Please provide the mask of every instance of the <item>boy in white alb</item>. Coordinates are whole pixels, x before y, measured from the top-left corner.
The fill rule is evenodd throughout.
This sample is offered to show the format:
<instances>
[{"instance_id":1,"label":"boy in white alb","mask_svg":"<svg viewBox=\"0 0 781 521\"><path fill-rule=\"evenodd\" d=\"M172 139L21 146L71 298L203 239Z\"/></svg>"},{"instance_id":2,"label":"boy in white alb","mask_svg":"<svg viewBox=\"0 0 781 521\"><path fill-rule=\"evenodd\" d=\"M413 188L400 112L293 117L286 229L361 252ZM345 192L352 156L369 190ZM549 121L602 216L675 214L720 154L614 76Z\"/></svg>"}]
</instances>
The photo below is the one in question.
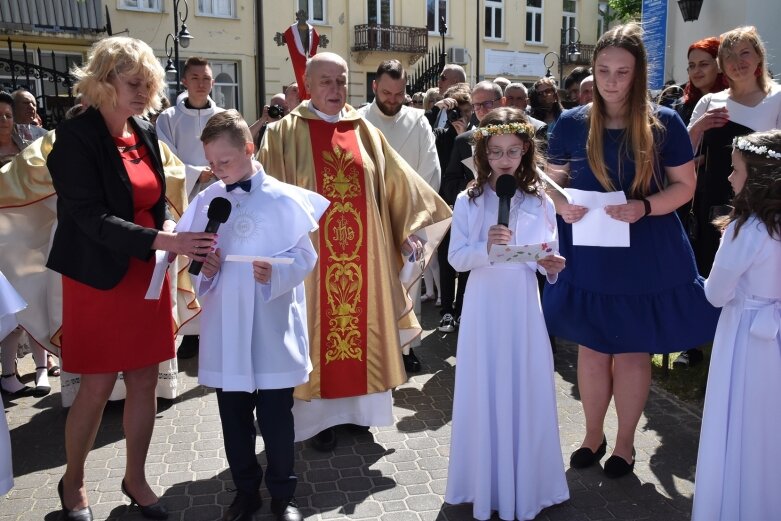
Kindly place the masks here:
<instances>
[{"instance_id":1,"label":"boy in white alb","mask_svg":"<svg viewBox=\"0 0 781 521\"><path fill-rule=\"evenodd\" d=\"M227 456L237 495L222 519L226 521L250 520L261 505L259 489L263 473L256 460L255 445L254 409L267 454L266 484L272 499L271 508L277 519L287 521L303 519L295 504L293 397L293 387L308 381L312 367L309 355L304 280L317 263L317 255L309 237L329 203L320 195L278 181L265 174L261 165L253 160L254 147L248 126L237 111L229 110L215 115L207 123L201 136L209 165L220 181L207 188L194 199L180 221L177 230L203 230L207 224L209 204L218 196L230 201L232 209L227 221L218 229L217 250L202 255L203 267L193 281L202 307L199 370L199 383L216 388Z\"/></svg>"}]
</instances>

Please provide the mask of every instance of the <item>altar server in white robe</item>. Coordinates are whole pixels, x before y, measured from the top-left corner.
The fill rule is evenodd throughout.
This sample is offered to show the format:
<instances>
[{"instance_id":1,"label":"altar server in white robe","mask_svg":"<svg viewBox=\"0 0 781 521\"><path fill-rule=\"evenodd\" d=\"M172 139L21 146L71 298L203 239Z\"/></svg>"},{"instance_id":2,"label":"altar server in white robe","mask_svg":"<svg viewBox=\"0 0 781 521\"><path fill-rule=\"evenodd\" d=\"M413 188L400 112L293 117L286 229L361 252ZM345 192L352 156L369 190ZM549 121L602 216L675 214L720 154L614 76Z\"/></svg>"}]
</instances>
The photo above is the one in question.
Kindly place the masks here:
<instances>
[{"instance_id":1,"label":"altar server in white robe","mask_svg":"<svg viewBox=\"0 0 781 521\"><path fill-rule=\"evenodd\" d=\"M317 255L309 237L330 202L318 194L276 180L265 173L260 163L253 160L254 147L248 126L236 110L228 110L212 117L207 123L201 136L209 165L220 181L201 192L192 202L180 221L177 230L204 230L207 223L209 206L220 204L214 199L220 197L230 201L232 209L227 220L219 229L216 250L202 256L204 264L194 283L202 307L199 370L199 383L216 388L227 458L237 493L223 520L249 519L261 505L259 489L263 475L255 454L254 409L267 454L266 484L272 499L271 508L277 519L291 521L301 518L295 502L293 388L308 381L312 366L309 355L304 279L317 263Z\"/></svg>"}]
</instances>

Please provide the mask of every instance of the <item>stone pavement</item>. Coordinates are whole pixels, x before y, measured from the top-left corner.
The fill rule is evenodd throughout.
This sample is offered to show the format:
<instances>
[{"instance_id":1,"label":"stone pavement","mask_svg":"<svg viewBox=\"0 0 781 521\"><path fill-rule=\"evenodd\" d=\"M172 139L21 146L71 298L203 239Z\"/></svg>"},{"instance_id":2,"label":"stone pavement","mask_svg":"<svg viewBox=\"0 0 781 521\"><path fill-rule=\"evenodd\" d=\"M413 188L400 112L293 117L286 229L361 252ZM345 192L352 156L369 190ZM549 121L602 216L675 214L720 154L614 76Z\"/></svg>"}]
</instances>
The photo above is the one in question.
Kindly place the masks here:
<instances>
[{"instance_id":1,"label":"stone pavement","mask_svg":"<svg viewBox=\"0 0 781 521\"><path fill-rule=\"evenodd\" d=\"M450 506L443 503L447 474L455 364L456 334L444 335L436 331L437 309L431 304L424 304L425 339L416 352L423 363L423 371L394 392L395 425L362 432L341 428L338 447L330 454L318 453L303 443L297 445L298 500L307 520L359 519L390 521L451 521L471 519L471 505ZM571 500L542 511L537 520L646 520L673 521L690 519L700 412L653 388L636 436L637 462L634 475L617 480L605 479L600 466L580 471L566 468ZM232 498L232 484L224 453L218 411L213 392L197 385L195 360L180 363L180 397L173 401L161 400L147 465L150 483L171 511L170 520L183 521L218 520ZM14 454L15 488L0 500L0 521L59 520L56 486L64 470L63 427L66 414L60 405L59 379L53 379L53 393L43 399L25 398L5 403ZM87 462L87 485L96 520L142 520L139 512L127 509L128 501L119 491L126 456L121 424L122 404L108 406L94 448ZM583 417L575 385L576 346L560 345L556 357L556 381L562 450L566 462L582 439ZM611 406L605 428L609 442L616 438L615 410ZM272 520L267 501L254 520ZM24 373L33 371L29 355L22 365ZM265 463L262 440L258 438L259 459Z\"/></svg>"}]
</instances>

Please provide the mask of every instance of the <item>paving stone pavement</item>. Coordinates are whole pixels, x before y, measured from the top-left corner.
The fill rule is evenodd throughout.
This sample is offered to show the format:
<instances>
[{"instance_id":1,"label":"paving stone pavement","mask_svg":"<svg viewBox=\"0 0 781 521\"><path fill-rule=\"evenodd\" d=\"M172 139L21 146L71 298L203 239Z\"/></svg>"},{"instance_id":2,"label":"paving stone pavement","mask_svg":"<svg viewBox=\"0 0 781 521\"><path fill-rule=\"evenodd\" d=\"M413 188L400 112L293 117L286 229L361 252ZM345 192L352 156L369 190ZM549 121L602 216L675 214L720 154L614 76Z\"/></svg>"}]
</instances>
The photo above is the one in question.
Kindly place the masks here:
<instances>
[{"instance_id":1,"label":"paving stone pavement","mask_svg":"<svg viewBox=\"0 0 781 521\"><path fill-rule=\"evenodd\" d=\"M444 505L455 369L456 334L443 335L435 330L439 316L433 304L424 304L423 321L425 337L417 352L424 370L394 392L395 425L363 431L340 427L338 446L333 453L319 453L304 443L297 444L298 501L307 520L357 519L391 521L454 521L471 519L471 505ZM543 510L536 519L550 521L635 520L677 521L690 519L700 412L654 387L636 435L637 462L634 475L617 480L606 479L599 466L583 470L566 469L572 499L565 503ZM151 485L171 511L171 521L218 521L232 499L232 484L224 452L218 411L214 392L197 385L195 359L180 362L180 395L175 401L159 400L159 411L146 465ZM63 429L66 413L60 405L59 379L53 379L53 393L43 399L25 398L4 403L11 433L16 487L0 500L0 521L54 521L60 519L56 486L64 470ZM127 509L128 501L120 492L125 456L121 402L107 406L95 446L88 459L86 475L88 490L96 520L143 520L139 512ZM564 344L557 349L555 378L564 462L582 440L583 416L576 389L576 346ZM607 440L614 441L617 427L613 406L606 420ZM270 521L268 494L263 487L264 504L254 521ZM29 355L20 366L29 374L33 370ZM259 460L265 464L262 440L258 437Z\"/></svg>"}]
</instances>

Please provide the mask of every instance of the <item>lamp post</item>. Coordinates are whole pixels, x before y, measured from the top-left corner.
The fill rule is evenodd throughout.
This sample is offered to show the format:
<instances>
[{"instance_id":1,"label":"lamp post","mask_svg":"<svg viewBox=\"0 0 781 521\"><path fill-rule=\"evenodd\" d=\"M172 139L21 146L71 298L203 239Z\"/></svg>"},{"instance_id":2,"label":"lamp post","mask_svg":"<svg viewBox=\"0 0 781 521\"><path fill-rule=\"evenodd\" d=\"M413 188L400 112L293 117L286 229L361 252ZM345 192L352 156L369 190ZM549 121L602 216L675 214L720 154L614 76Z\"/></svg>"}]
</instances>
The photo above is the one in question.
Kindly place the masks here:
<instances>
[{"instance_id":1,"label":"lamp post","mask_svg":"<svg viewBox=\"0 0 781 521\"><path fill-rule=\"evenodd\" d=\"M546 68L546 72L545 77L549 79L552 75L550 71L555 62L559 64L559 73L561 77L562 69L561 58L556 52L550 51L544 55L543 63ZM552 59L549 65L548 61L548 57L552 57ZM559 82L561 81L559 78Z\"/></svg>"},{"instance_id":2,"label":"lamp post","mask_svg":"<svg viewBox=\"0 0 781 521\"><path fill-rule=\"evenodd\" d=\"M439 31L442 40L441 45L440 64L439 71L440 75L444 68L446 60L445 36L447 31L447 27L445 17L441 15L439 23Z\"/></svg>"},{"instance_id":3,"label":"lamp post","mask_svg":"<svg viewBox=\"0 0 781 521\"><path fill-rule=\"evenodd\" d=\"M573 26L561 28L561 41L559 57L559 77L560 87L563 87L563 72L564 60L569 63L577 59L580 55L580 34L578 29ZM576 35L576 39L570 39L569 36L571 31L574 31Z\"/></svg>"},{"instance_id":4,"label":"lamp post","mask_svg":"<svg viewBox=\"0 0 781 521\"><path fill-rule=\"evenodd\" d=\"M171 104L175 104L175 99L181 91L181 79L179 69L179 45L183 48L189 47L190 41L194 38L189 32L185 23L189 13L189 8L187 0L173 0L174 28L174 32L167 34L165 42L165 49L167 56L166 73L174 73L176 80L176 92ZM180 12L180 3L184 3L184 15ZM172 45L169 50L169 37L172 41Z\"/></svg>"}]
</instances>

